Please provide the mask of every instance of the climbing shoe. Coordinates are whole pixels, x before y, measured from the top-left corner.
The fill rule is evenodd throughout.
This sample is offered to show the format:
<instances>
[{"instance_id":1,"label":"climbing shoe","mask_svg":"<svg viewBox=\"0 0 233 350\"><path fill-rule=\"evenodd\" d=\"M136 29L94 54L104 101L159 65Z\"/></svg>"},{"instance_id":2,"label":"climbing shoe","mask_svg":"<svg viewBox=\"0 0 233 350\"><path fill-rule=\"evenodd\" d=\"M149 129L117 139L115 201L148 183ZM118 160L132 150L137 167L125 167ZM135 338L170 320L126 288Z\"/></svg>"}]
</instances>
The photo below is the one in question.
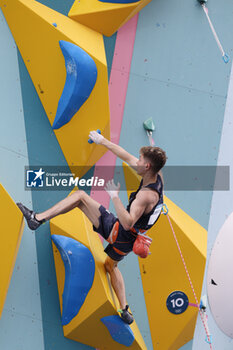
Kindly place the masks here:
<instances>
[{"instance_id":1,"label":"climbing shoe","mask_svg":"<svg viewBox=\"0 0 233 350\"><path fill-rule=\"evenodd\" d=\"M45 220L42 220L40 221L35 218L36 213L35 212L30 210L21 203L16 203L19 208L23 214L27 222L28 226L31 230L36 230L39 226L45 222Z\"/></svg>"},{"instance_id":2,"label":"climbing shoe","mask_svg":"<svg viewBox=\"0 0 233 350\"><path fill-rule=\"evenodd\" d=\"M123 321L128 324L131 324L134 320L133 315L128 311L129 305L126 305L125 309L121 309L117 311L120 312L120 316Z\"/></svg>"}]
</instances>

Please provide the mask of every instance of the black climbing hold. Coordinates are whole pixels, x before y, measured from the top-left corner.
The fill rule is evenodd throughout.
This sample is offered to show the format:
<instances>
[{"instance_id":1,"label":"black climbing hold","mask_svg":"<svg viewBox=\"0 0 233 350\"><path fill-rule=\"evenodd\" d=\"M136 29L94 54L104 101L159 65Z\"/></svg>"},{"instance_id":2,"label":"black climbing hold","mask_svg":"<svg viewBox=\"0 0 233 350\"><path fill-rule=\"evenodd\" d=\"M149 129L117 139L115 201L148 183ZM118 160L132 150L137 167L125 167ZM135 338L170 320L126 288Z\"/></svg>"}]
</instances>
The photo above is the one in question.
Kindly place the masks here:
<instances>
[{"instance_id":1,"label":"black climbing hold","mask_svg":"<svg viewBox=\"0 0 233 350\"><path fill-rule=\"evenodd\" d=\"M197 0L201 5L207 3L207 0Z\"/></svg>"},{"instance_id":2,"label":"black climbing hold","mask_svg":"<svg viewBox=\"0 0 233 350\"><path fill-rule=\"evenodd\" d=\"M217 283L212 279L211 280L211 284L216 285L217 287Z\"/></svg>"}]
</instances>

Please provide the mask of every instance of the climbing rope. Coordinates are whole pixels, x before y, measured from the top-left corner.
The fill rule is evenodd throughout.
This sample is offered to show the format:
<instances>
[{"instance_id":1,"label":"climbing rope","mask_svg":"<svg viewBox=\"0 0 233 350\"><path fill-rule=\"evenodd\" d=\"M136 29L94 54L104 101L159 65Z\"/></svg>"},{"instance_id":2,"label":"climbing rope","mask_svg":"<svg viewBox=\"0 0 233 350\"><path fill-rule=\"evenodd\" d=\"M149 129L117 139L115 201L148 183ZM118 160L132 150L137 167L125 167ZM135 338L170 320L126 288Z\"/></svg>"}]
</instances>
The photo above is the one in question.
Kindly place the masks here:
<instances>
[{"instance_id":1,"label":"climbing rope","mask_svg":"<svg viewBox=\"0 0 233 350\"><path fill-rule=\"evenodd\" d=\"M213 34L217 44L222 54L222 57L225 63L228 63L229 61L229 57L225 52L221 44L216 32L212 23L208 14L208 9L203 2L201 5L204 11L208 21Z\"/></svg>"},{"instance_id":2,"label":"climbing rope","mask_svg":"<svg viewBox=\"0 0 233 350\"><path fill-rule=\"evenodd\" d=\"M164 216L165 214L169 222L174 237L184 266L192 291L193 292L197 307L198 307L199 313L205 330L207 337L207 341L210 346L210 349L213 350L212 343L211 345L212 341L209 332L208 327L205 320L204 321L203 312L199 305L198 299L190 276L188 269L183 256L179 243L177 238L173 227L169 216L168 213L168 209L166 205L166 211L167 212L163 211Z\"/></svg>"},{"instance_id":3,"label":"climbing rope","mask_svg":"<svg viewBox=\"0 0 233 350\"><path fill-rule=\"evenodd\" d=\"M168 208L166 204L164 202L161 213L165 215L166 215L170 225L176 242L185 270L188 277L191 288L193 292L196 303L195 307L198 307L199 312L206 334L206 340L209 345L210 345L210 349L213 350L212 343L212 337L210 334L207 323L207 316L204 311L200 309L200 303L199 303L194 289L193 284L188 271L181 249L174 230L169 216L168 213ZM155 145L154 141L152 137L152 131L154 130L154 126L152 118L146 120L143 125L147 133L151 147ZM204 318L204 314L205 314L205 321Z\"/></svg>"}]
</instances>

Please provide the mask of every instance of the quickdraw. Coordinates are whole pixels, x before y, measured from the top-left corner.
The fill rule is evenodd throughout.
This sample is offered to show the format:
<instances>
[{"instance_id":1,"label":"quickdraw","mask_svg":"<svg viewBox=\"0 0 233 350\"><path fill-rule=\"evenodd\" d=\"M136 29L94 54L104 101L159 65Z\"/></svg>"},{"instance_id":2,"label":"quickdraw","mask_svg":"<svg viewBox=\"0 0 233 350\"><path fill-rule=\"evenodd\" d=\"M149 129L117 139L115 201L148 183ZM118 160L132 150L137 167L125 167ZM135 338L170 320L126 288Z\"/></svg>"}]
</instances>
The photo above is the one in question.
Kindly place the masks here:
<instances>
[{"instance_id":1,"label":"quickdraw","mask_svg":"<svg viewBox=\"0 0 233 350\"><path fill-rule=\"evenodd\" d=\"M168 209L166 205L167 211L167 212L163 214L166 215L167 218L169 222L173 235L175 239L176 243L178 249L184 266L190 285L196 302L203 325L206 333L206 341L209 345L211 350L213 350L212 343L212 337L210 334L207 323L207 318L204 318L203 312L197 298L196 294L190 275L186 264L181 250L180 246L173 227L169 216L168 213Z\"/></svg>"}]
</instances>

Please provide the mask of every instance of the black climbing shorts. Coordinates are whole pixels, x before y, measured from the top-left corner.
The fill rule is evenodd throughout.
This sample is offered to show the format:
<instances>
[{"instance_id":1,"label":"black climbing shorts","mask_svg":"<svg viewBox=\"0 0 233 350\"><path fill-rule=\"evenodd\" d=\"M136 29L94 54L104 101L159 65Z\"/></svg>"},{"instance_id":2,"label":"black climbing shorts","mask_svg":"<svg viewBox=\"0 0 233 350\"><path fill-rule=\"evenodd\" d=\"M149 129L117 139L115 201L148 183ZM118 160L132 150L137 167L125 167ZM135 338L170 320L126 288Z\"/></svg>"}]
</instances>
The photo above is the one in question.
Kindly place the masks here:
<instances>
[{"instance_id":1,"label":"black climbing shorts","mask_svg":"<svg viewBox=\"0 0 233 350\"><path fill-rule=\"evenodd\" d=\"M129 231L125 231L119 222L119 226L118 235L116 241L112 244L108 244L104 251L110 258L117 261L121 261L127 254L133 250L133 245L135 241L136 237ZM92 230L99 233L106 241L110 234L114 224L119 220L104 207L101 205L99 208L101 215L99 218L99 225L98 230L94 225Z\"/></svg>"}]
</instances>

